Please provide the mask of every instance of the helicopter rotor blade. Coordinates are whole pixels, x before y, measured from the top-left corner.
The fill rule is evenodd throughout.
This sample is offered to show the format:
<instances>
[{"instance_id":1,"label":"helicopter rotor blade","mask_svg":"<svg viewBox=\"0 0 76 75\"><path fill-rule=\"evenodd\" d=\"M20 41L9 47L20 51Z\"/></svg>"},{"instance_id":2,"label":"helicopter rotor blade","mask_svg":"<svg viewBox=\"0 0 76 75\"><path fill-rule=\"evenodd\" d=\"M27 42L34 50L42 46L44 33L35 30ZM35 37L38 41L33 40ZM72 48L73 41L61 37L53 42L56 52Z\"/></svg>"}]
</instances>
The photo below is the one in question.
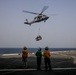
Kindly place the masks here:
<instances>
[{"instance_id":1,"label":"helicopter rotor blade","mask_svg":"<svg viewBox=\"0 0 76 75\"><path fill-rule=\"evenodd\" d=\"M23 10L23 12L29 13L37 15L40 13L36 13Z\"/></svg>"},{"instance_id":2,"label":"helicopter rotor blade","mask_svg":"<svg viewBox=\"0 0 76 75\"><path fill-rule=\"evenodd\" d=\"M57 14L49 14L52 16L57 16Z\"/></svg>"},{"instance_id":3,"label":"helicopter rotor blade","mask_svg":"<svg viewBox=\"0 0 76 75\"><path fill-rule=\"evenodd\" d=\"M48 7L49 6L44 6L40 14L42 14Z\"/></svg>"}]
</instances>

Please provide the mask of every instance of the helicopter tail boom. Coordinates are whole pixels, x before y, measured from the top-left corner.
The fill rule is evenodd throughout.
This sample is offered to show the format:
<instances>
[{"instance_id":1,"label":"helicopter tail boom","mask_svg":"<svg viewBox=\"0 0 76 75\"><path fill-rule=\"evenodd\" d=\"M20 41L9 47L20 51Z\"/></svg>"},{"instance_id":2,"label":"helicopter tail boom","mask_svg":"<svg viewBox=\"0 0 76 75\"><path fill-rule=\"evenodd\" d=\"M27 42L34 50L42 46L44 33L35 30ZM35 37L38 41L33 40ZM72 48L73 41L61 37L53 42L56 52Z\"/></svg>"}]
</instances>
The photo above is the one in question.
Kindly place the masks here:
<instances>
[{"instance_id":1,"label":"helicopter tail boom","mask_svg":"<svg viewBox=\"0 0 76 75\"><path fill-rule=\"evenodd\" d=\"M27 21L23 23L26 24L30 25L32 24L28 22L28 19L25 20Z\"/></svg>"},{"instance_id":2,"label":"helicopter tail boom","mask_svg":"<svg viewBox=\"0 0 76 75\"><path fill-rule=\"evenodd\" d=\"M24 24L27 24L31 26L31 23L27 22L24 22Z\"/></svg>"}]
</instances>

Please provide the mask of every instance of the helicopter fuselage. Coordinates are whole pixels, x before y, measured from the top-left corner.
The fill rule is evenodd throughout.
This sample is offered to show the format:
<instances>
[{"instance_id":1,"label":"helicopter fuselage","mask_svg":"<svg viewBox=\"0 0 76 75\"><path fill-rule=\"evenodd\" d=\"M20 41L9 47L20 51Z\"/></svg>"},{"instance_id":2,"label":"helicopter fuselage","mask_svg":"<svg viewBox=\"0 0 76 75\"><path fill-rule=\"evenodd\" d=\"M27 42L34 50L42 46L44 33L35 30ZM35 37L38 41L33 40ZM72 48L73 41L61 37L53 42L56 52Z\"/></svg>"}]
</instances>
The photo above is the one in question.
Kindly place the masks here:
<instances>
[{"instance_id":1,"label":"helicopter fuselage","mask_svg":"<svg viewBox=\"0 0 76 75\"><path fill-rule=\"evenodd\" d=\"M46 21L49 17L45 15L41 15L34 18L35 23L36 22Z\"/></svg>"},{"instance_id":2,"label":"helicopter fuselage","mask_svg":"<svg viewBox=\"0 0 76 75\"><path fill-rule=\"evenodd\" d=\"M46 22L46 21L49 17L45 15L38 15L40 16L36 16L33 21L29 22L28 21L26 18L26 22L23 23L26 24L31 25L31 24L43 21Z\"/></svg>"}]
</instances>

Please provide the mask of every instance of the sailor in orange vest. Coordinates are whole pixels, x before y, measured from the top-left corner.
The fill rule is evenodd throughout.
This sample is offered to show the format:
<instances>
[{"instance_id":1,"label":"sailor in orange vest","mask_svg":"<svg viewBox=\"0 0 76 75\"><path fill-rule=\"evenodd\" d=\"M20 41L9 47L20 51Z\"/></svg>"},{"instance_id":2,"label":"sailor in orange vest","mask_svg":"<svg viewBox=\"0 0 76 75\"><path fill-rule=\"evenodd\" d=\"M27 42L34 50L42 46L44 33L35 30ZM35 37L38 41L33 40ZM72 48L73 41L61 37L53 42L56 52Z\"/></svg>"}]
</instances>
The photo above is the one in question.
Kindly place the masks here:
<instances>
[{"instance_id":1,"label":"sailor in orange vest","mask_svg":"<svg viewBox=\"0 0 76 75\"><path fill-rule=\"evenodd\" d=\"M26 67L27 60L28 54L27 46L26 48L25 46L22 51L22 60L25 67Z\"/></svg>"},{"instance_id":2,"label":"sailor in orange vest","mask_svg":"<svg viewBox=\"0 0 76 75\"><path fill-rule=\"evenodd\" d=\"M45 70L48 70L48 67L46 66L49 66L49 70L53 70L51 68L51 64L50 57L51 55L48 47L45 47L45 52L44 50L43 54L45 65Z\"/></svg>"}]
</instances>

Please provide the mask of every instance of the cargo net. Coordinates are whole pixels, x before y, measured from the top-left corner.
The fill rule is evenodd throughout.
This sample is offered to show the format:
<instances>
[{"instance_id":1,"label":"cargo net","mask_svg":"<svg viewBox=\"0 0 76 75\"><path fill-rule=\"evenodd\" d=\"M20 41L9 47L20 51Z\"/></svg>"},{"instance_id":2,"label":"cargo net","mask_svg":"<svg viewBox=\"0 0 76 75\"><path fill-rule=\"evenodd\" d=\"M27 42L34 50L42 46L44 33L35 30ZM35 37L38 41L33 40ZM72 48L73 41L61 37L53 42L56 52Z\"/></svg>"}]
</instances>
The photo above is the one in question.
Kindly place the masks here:
<instances>
[{"instance_id":1,"label":"cargo net","mask_svg":"<svg viewBox=\"0 0 76 75\"><path fill-rule=\"evenodd\" d=\"M42 40L42 37L40 35L35 38L37 42L38 41Z\"/></svg>"}]
</instances>

